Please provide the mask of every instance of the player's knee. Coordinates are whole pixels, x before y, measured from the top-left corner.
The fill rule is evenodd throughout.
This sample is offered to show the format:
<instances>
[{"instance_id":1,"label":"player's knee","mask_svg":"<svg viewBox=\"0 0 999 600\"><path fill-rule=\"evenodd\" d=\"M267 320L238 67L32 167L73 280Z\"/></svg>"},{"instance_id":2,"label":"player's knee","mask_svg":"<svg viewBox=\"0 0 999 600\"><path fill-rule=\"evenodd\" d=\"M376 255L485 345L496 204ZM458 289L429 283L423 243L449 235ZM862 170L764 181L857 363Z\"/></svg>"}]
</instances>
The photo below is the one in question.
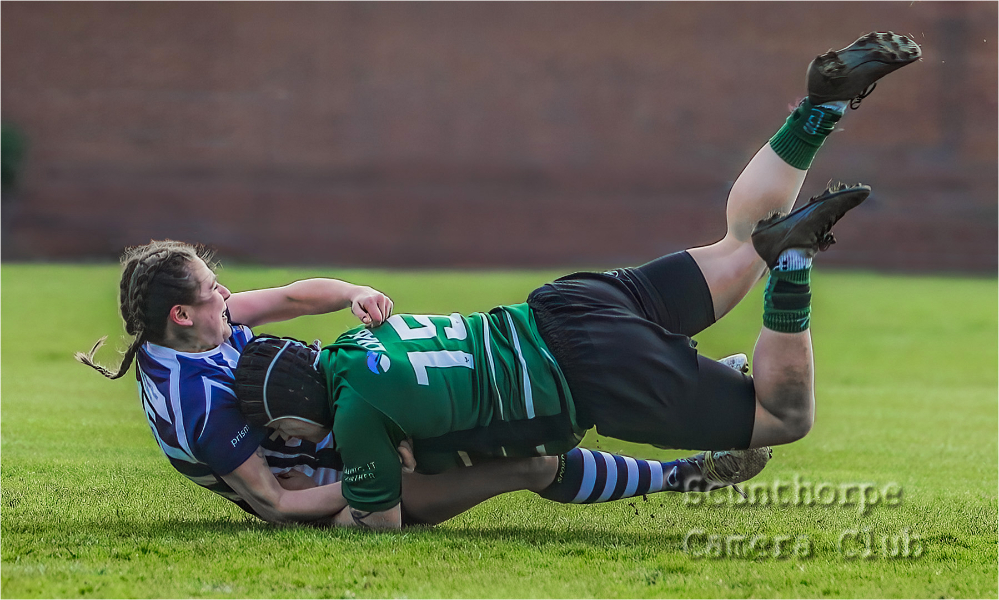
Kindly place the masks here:
<instances>
[{"instance_id":1,"label":"player's knee","mask_svg":"<svg viewBox=\"0 0 999 600\"><path fill-rule=\"evenodd\" d=\"M787 444L801 439L807 435L811 430L814 422L814 413L810 410L802 410L800 411L791 411L781 419L784 433L787 439Z\"/></svg>"}]
</instances>

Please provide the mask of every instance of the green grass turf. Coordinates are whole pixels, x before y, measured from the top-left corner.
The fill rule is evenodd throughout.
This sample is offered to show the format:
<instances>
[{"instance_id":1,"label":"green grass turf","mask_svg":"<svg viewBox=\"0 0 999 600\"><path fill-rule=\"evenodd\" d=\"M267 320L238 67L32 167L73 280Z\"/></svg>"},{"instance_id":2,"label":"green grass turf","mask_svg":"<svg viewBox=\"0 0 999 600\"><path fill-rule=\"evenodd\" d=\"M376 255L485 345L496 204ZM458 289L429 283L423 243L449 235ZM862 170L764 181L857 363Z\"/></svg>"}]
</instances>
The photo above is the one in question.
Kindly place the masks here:
<instances>
[{"instance_id":1,"label":"green grass turf","mask_svg":"<svg viewBox=\"0 0 999 600\"><path fill-rule=\"evenodd\" d=\"M494 499L440 527L385 534L270 526L254 519L175 473L156 447L139 408L133 375L112 383L71 360L72 351L88 349L100 335L111 334L111 348L124 346L116 310L116 266L3 265L2 270L2 595L8 597L997 597L997 288L995 278L916 277L816 271L813 332L815 344L818 415L814 431L801 442L776 449L773 461L749 487L754 503L740 503L724 489L706 496L659 495L595 506L559 506L525 492ZM221 280L235 290L282 284L304 276L327 275L368 283L392 295L400 312L467 312L522 300L529 290L557 273L332 271L233 267L221 271ZM700 350L711 357L751 349L760 326L761 294L758 288L729 316L699 337ZM353 321L346 313L261 328L279 334L331 340ZM762 493L795 479L833 504L789 504L792 491L782 488L776 501ZM840 506L840 486L868 482L868 495L901 492L901 497L859 510L854 489ZM584 444L658 459L682 455L591 436ZM895 542L908 534L908 556L892 556ZM749 557L744 548L755 535L763 541ZM872 552L867 559L846 556L863 550L869 538ZM775 558L773 539L787 536ZM111 363L115 353L106 348L99 357Z\"/></svg>"}]
</instances>

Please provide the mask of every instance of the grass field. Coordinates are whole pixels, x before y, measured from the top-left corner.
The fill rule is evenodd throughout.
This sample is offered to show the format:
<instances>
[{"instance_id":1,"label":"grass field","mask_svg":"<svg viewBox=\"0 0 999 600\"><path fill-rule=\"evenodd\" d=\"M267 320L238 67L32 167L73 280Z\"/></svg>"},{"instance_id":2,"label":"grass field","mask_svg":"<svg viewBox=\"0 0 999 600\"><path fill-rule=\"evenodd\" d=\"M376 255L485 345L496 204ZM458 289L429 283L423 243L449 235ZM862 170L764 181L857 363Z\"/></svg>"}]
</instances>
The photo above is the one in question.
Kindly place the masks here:
<instances>
[{"instance_id":1,"label":"grass field","mask_svg":"<svg viewBox=\"0 0 999 600\"><path fill-rule=\"evenodd\" d=\"M818 414L815 428L805 440L775 450L774 460L748 487L753 502L739 502L725 490L706 495L661 495L594 506L560 506L525 492L497 498L439 527L385 534L266 525L176 474L155 445L139 407L133 376L112 383L71 360L73 351L88 349L101 334L122 335L116 311L117 266L4 265L0 273L2 288L2 593L3 597L997 597L997 284L994 278L916 277L819 271L814 274L813 336L815 343ZM393 296L398 312L467 312L522 300L529 290L557 273L330 271L231 267L220 272L221 280L234 290L275 285L305 276L330 275L367 283ZM755 290L737 310L698 338L700 350L711 357L751 349L760 325L760 290ZM352 321L342 314L304 319L260 330L330 341ZM597 439L591 434L583 445L659 458L685 455ZM112 363L115 354L107 348L100 357Z\"/></svg>"}]
</instances>

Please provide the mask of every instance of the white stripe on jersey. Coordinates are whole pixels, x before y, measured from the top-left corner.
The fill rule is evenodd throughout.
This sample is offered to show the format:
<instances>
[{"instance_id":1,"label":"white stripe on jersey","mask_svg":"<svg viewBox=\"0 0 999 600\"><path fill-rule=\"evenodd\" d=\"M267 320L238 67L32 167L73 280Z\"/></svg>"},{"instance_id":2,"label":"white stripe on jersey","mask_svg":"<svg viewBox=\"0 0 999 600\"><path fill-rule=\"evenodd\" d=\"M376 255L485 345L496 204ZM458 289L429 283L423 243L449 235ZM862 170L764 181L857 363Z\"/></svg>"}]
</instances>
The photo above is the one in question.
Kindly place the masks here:
<instances>
[{"instance_id":1,"label":"white stripe on jersey","mask_svg":"<svg viewBox=\"0 0 999 600\"><path fill-rule=\"evenodd\" d=\"M524 383L524 391L525 409L527 418L531 419L535 417L532 389L530 381L529 373L525 358L524 358L518 336L516 332L515 326L510 315L504 311L510 330L516 352L521 364L522 368Z\"/></svg>"},{"instance_id":2,"label":"white stripe on jersey","mask_svg":"<svg viewBox=\"0 0 999 600\"><path fill-rule=\"evenodd\" d=\"M157 443L167 457L195 464L201 463L191 455L185 453L182 449L171 446L164 441L155 427L150 425L152 432Z\"/></svg>"},{"instance_id":3,"label":"white stripe on jersey","mask_svg":"<svg viewBox=\"0 0 999 600\"><path fill-rule=\"evenodd\" d=\"M492 353L487 316L483 313L478 313L481 317L483 329L483 335L484 345L487 357L488 365L494 391L497 398L497 405L499 412L499 416L500 420L504 420L502 397L499 390L496 378L494 361Z\"/></svg>"},{"instance_id":4,"label":"white stripe on jersey","mask_svg":"<svg viewBox=\"0 0 999 600\"><path fill-rule=\"evenodd\" d=\"M231 378L233 377L232 369L238 364L239 354L233 347L227 344L223 344L219 348L222 354L224 365L219 363L207 356L201 359L212 367L221 370ZM205 420L197 439L200 439L204 432L208 422L208 418L211 414L211 400L212 396L211 391L213 387L221 390L235 398L233 391L227 386L208 378L203 377L206 402Z\"/></svg>"},{"instance_id":5,"label":"white stripe on jersey","mask_svg":"<svg viewBox=\"0 0 999 600\"><path fill-rule=\"evenodd\" d=\"M313 480L318 485L328 485L340 481L341 472L335 469L327 467L319 467L315 468L303 463L288 467L270 466L270 471L276 475L295 470L299 471ZM292 437L282 442L287 452L283 452L266 448L261 448L266 459L273 457L287 459L316 458L305 452L292 453L292 451L302 446L302 439ZM323 440L316 445L316 452L330 447L333 441L332 434L328 434ZM275 441L279 436L276 432L270 437Z\"/></svg>"},{"instance_id":6,"label":"white stripe on jersey","mask_svg":"<svg viewBox=\"0 0 999 600\"><path fill-rule=\"evenodd\" d=\"M212 396L211 392L213 387L221 387L219 386L215 386L211 380L207 378L202 378L202 382L204 390L205 402L206 402L205 415L201 430L198 435L199 442L203 435L211 414Z\"/></svg>"},{"instance_id":7,"label":"white stripe on jersey","mask_svg":"<svg viewBox=\"0 0 999 600\"><path fill-rule=\"evenodd\" d=\"M313 472L312 479L319 485L325 485L338 482L341 478L341 472L335 469L324 467L320 467ZM331 432L320 442L316 445L317 451L327 448L330 448L334 441Z\"/></svg>"},{"instance_id":8,"label":"white stripe on jersey","mask_svg":"<svg viewBox=\"0 0 999 600\"><path fill-rule=\"evenodd\" d=\"M148 423L156 442L168 457L187 462L196 464L200 462L182 449L171 446L163 440L154 424L157 416L168 423L172 423L166 407L166 400L149 378L141 369L136 369L145 384L139 383L139 389L140 399L142 399Z\"/></svg>"},{"instance_id":9,"label":"white stripe on jersey","mask_svg":"<svg viewBox=\"0 0 999 600\"><path fill-rule=\"evenodd\" d=\"M276 458L293 459L303 456L312 456L309 454L302 451L291 453L278 451L264 448L264 452L266 456L272 456ZM293 448L289 448L290 444L285 443L286 448L293 451ZM295 437L290 439L296 439Z\"/></svg>"},{"instance_id":10,"label":"white stripe on jersey","mask_svg":"<svg viewBox=\"0 0 999 600\"><path fill-rule=\"evenodd\" d=\"M137 369L141 379L139 387L140 398L144 398L149 409L151 409L159 418L168 423L172 423L166 404L166 399L160 392L144 371ZM144 389L146 393L143 394Z\"/></svg>"},{"instance_id":11,"label":"white stripe on jersey","mask_svg":"<svg viewBox=\"0 0 999 600\"><path fill-rule=\"evenodd\" d=\"M322 467L316 470L311 476L317 485L327 485L340 481L340 477L341 473L335 469Z\"/></svg>"},{"instance_id":12,"label":"white stripe on jersey","mask_svg":"<svg viewBox=\"0 0 999 600\"><path fill-rule=\"evenodd\" d=\"M168 398L172 409L173 414L177 417L174 425L177 436L178 443L184 451L193 456L193 452L189 445L183 417L183 409L180 403L181 398L180 385L181 366L175 354L169 358L168 362L163 365L168 368L170 373L169 380L170 398Z\"/></svg>"},{"instance_id":13,"label":"white stripe on jersey","mask_svg":"<svg viewBox=\"0 0 999 600\"><path fill-rule=\"evenodd\" d=\"M199 440L203 435L211 414L212 388L217 389L235 398L235 395L231 389L225 385L207 378L203 377L204 390L206 401L206 408L205 417L201 431L198 436Z\"/></svg>"},{"instance_id":14,"label":"white stripe on jersey","mask_svg":"<svg viewBox=\"0 0 999 600\"><path fill-rule=\"evenodd\" d=\"M547 349L543 347L539 347L539 348L546 358L552 363L557 366L557 363L554 358Z\"/></svg>"}]
</instances>

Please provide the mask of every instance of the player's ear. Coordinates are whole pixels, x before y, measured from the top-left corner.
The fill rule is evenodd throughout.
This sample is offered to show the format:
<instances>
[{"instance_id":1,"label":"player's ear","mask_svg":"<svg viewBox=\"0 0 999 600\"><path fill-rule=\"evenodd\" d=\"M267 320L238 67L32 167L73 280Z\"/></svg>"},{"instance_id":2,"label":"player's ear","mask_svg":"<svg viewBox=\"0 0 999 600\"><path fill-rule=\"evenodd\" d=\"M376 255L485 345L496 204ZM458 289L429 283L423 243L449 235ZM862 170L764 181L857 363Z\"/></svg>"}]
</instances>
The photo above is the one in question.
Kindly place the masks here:
<instances>
[{"instance_id":1,"label":"player's ear","mask_svg":"<svg viewBox=\"0 0 999 600\"><path fill-rule=\"evenodd\" d=\"M190 314L190 307L187 305L174 305L169 312L169 320L173 323L182 326L193 326L193 321Z\"/></svg>"}]
</instances>

